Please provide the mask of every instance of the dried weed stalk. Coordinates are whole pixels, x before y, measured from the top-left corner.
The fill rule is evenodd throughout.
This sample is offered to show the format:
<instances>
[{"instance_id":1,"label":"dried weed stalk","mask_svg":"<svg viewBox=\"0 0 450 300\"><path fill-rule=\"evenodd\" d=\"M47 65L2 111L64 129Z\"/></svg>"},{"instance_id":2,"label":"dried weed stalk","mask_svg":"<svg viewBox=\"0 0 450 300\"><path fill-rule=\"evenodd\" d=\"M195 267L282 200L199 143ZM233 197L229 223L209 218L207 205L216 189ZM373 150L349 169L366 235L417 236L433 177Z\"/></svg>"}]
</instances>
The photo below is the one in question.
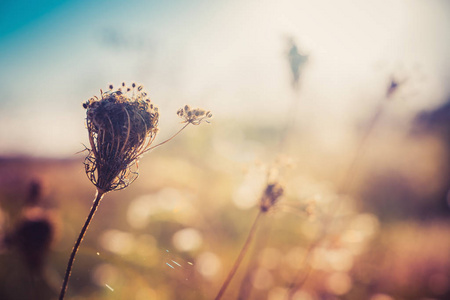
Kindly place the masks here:
<instances>
[{"instance_id":1,"label":"dried weed stalk","mask_svg":"<svg viewBox=\"0 0 450 300\"><path fill-rule=\"evenodd\" d=\"M272 181L268 179L267 183L263 192L260 199L259 211L253 223L246 240L235 262L228 275L223 283L221 288L214 300L220 300L223 296L247 252L253 240L260 222L262 216L270 211L278 202L280 198L283 194L284 190L281 184L276 180ZM271 176L269 171L268 178Z\"/></svg>"},{"instance_id":2,"label":"dried weed stalk","mask_svg":"<svg viewBox=\"0 0 450 300\"><path fill-rule=\"evenodd\" d=\"M59 298L64 299L74 260L77 252L90 223L104 194L110 191L125 189L137 178L137 161L145 153L171 140L190 124L197 125L211 118L212 114L201 109L191 109L187 104L183 109L178 111L178 115L183 118L185 125L171 137L165 141L151 147L158 131L159 112L157 107L150 101L142 85L137 86L134 82L130 88L123 83L121 87L115 90L111 84L108 91L104 92L100 90L102 98L94 97L82 104L87 111L86 123L89 135L90 149L85 149L89 152L84 162L86 173L89 179L97 187L97 193L89 214L74 246L70 256Z\"/></svg>"},{"instance_id":3,"label":"dried weed stalk","mask_svg":"<svg viewBox=\"0 0 450 300\"><path fill-rule=\"evenodd\" d=\"M367 147L368 141L385 110L385 106L393 99L398 90L406 81L406 79L400 81L394 77L392 77L386 90L385 96L379 104L368 124L359 142L359 144L346 172L342 179L338 184L337 194L340 195L347 193L356 176L357 170L363 158ZM296 292L302 288L313 271L311 266L306 266L311 257L312 251L324 241L328 235L329 230L330 230L342 203L342 197L335 202L335 206L331 208L331 214L323 221L323 231L316 240L310 244L303 259L302 266L291 282L287 294L287 299L293 299Z\"/></svg>"}]
</instances>

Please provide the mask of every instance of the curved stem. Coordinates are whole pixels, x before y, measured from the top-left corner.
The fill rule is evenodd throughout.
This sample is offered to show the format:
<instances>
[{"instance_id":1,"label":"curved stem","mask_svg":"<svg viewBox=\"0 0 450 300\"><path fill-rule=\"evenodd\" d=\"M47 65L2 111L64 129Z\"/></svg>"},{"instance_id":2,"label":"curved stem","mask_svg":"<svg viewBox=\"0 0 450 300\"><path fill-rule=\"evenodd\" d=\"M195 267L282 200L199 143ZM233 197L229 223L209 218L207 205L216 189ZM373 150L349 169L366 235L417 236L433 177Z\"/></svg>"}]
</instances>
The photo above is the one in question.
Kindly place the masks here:
<instances>
[{"instance_id":1,"label":"curved stem","mask_svg":"<svg viewBox=\"0 0 450 300\"><path fill-rule=\"evenodd\" d=\"M229 273L220 290L215 299L216 300L217 300L221 299L231 281L244 257L252 241L255 234L258 223L263 212L260 210L251 228L246 241L241 251L232 268Z\"/></svg>"},{"instance_id":2,"label":"curved stem","mask_svg":"<svg viewBox=\"0 0 450 300\"><path fill-rule=\"evenodd\" d=\"M59 296L59 300L63 300L67 289L69 279L71 274L71 270L75 259L76 254L78 250L86 232L92 219L105 192L97 188L96 198L94 200L88 216L75 244L72 250L68 263L63 283Z\"/></svg>"},{"instance_id":3,"label":"curved stem","mask_svg":"<svg viewBox=\"0 0 450 300\"><path fill-rule=\"evenodd\" d=\"M149 148L142 153L145 153L151 150L164 144L168 142L174 138L183 130L191 123L188 123L186 124L178 131L171 137L168 139L156 145Z\"/></svg>"}]
</instances>

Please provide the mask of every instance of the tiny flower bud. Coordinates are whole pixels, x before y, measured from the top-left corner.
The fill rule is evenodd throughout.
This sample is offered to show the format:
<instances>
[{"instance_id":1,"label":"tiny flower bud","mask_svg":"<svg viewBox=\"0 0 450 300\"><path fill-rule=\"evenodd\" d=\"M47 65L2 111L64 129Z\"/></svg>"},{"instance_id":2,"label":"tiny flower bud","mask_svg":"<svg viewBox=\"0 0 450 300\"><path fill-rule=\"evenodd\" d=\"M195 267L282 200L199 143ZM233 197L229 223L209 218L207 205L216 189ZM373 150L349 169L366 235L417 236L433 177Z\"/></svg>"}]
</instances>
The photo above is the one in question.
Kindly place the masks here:
<instances>
[{"instance_id":1,"label":"tiny flower bud","mask_svg":"<svg viewBox=\"0 0 450 300\"><path fill-rule=\"evenodd\" d=\"M261 198L260 207L261 211L266 212L272 207L275 205L279 198L283 193L284 191L282 186L278 183L274 183L272 184L268 184Z\"/></svg>"}]
</instances>

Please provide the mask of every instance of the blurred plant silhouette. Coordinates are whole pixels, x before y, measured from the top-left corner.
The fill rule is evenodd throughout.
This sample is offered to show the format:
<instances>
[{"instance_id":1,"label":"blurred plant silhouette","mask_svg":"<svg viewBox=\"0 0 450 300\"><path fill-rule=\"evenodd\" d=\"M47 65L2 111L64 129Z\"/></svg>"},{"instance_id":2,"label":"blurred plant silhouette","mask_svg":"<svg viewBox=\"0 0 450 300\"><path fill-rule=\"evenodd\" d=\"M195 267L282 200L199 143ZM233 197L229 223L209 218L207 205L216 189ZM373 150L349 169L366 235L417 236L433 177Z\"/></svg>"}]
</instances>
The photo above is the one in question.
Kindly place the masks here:
<instances>
[{"instance_id":1,"label":"blurred plant silhouette","mask_svg":"<svg viewBox=\"0 0 450 300\"><path fill-rule=\"evenodd\" d=\"M282 196L284 191L283 187L275 178L271 178L271 173L269 170L267 177L267 182L264 190L260 198L259 205L259 210L257 215L249 232L246 240L234 264L229 272L218 293L214 300L222 299L230 283L238 269L248 250L253 240L259 225L262 216L272 210Z\"/></svg>"},{"instance_id":2,"label":"blurred plant silhouette","mask_svg":"<svg viewBox=\"0 0 450 300\"><path fill-rule=\"evenodd\" d=\"M42 191L42 182L34 178L29 184L28 191L21 208L17 216L11 216L15 220L10 229L6 233L1 244L3 243L6 250L14 256L15 253L19 256L26 270L26 276L21 279L30 284L30 288L26 289L22 292L12 289L11 294L8 298L15 299L19 299L23 297L27 297L31 299L41 300L48 299L56 294L51 281L48 277L45 268L52 245L59 230L58 214L54 210L49 208L43 200Z\"/></svg>"}]
</instances>

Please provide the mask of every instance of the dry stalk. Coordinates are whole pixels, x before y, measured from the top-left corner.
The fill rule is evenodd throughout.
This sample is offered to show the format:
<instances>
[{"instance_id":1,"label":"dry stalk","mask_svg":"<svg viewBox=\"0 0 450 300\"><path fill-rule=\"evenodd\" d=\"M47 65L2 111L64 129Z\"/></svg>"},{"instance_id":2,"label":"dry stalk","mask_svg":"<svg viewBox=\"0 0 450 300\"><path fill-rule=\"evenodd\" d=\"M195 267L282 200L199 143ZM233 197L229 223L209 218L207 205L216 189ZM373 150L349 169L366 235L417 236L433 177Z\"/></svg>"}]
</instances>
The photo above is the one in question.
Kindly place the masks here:
<instances>
[{"instance_id":1,"label":"dry stalk","mask_svg":"<svg viewBox=\"0 0 450 300\"><path fill-rule=\"evenodd\" d=\"M220 300L231 282L240 265L248 250L253 240L260 222L262 216L265 214L276 204L283 193L283 189L279 183L268 183L261 197L260 204L260 208L255 220L250 230L246 240L233 266L229 272L218 293L214 300Z\"/></svg>"},{"instance_id":2,"label":"dry stalk","mask_svg":"<svg viewBox=\"0 0 450 300\"><path fill-rule=\"evenodd\" d=\"M338 194L344 194L348 191L354 179L359 165L364 156L368 141L381 117L383 115L387 102L392 99L393 95L395 94L402 83L392 78L386 92L386 94L383 100L378 106L368 124L368 126L360 140L354 156L351 161L349 166L342 180L339 184L337 191ZM329 217L325 219L323 228L325 228L322 234L314 241L310 245L307 250L300 270L296 275L290 285L288 291L288 299L291 299L297 291L303 287L312 272L312 268L309 266L306 271L302 272L303 269L305 269L313 250L325 239L336 218L336 215L340 208L342 201L338 199L335 205L331 210L331 213Z\"/></svg>"},{"instance_id":3,"label":"dry stalk","mask_svg":"<svg viewBox=\"0 0 450 300\"><path fill-rule=\"evenodd\" d=\"M89 135L90 149L85 149L89 152L84 163L86 173L89 179L97 187L97 193L89 213L71 253L60 293L59 300L63 300L66 292L73 264L78 250L103 196L108 192L123 189L130 185L138 176L137 167L137 161L143 154L171 140L190 124L198 125L203 121L208 122L212 114L201 109L191 109L187 105L177 113L183 118L184 126L170 138L163 142L151 147L158 131L159 112L157 107L151 102L142 86L137 86L134 82L130 88L123 83L116 91L111 84L108 92L101 92L101 99L95 97L82 104L87 111L86 123Z\"/></svg>"}]
</instances>

